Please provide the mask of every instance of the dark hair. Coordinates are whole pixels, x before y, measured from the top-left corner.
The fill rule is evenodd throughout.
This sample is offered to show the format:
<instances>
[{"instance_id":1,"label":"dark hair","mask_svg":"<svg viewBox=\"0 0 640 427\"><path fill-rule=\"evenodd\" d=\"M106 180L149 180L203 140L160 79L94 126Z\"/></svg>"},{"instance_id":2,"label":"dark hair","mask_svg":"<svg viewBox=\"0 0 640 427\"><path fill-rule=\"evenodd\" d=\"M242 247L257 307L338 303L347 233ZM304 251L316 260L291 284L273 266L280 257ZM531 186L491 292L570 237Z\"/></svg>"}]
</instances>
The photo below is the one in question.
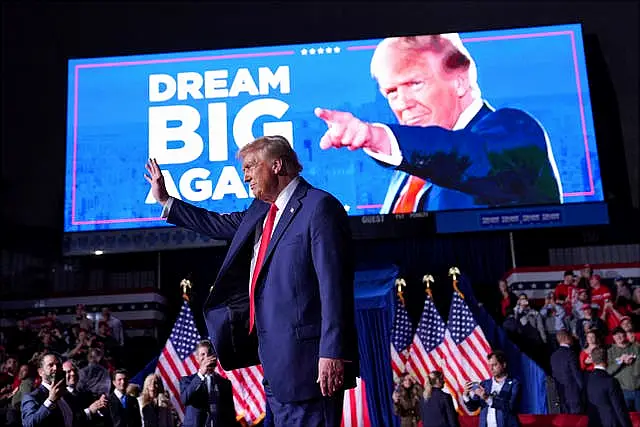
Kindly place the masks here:
<instances>
[{"instance_id":1,"label":"dark hair","mask_svg":"<svg viewBox=\"0 0 640 427\"><path fill-rule=\"evenodd\" d=\"M120 368L114 371L112 375L112 381L115 381L117 375L122 374L120 375L125 375L128 379L129 377L128 370Z\"/></svg>"},{"instance_id":2,"label":"dark hair","mask_svg":"<svg viewBox=\"0 0 640 427\"><path fill-rule=\"evenodd\" d=\"M44 365L44 361L47 356L51 356L55 358L59 363L60 361L57 355L51 352L48 352L41 355L38 361L38 364L39 368L44 368L43 363Z\"/></svg>"},{"instance_id":3,"label":"dark hair","mask_svg":"<svg viewBox=\"0 0 640 427\"><path fill-rule=\"evenodd\" d=\"M493 358L495 358L498 363L505 365L507 363L506 354L502 351L500 350L496 350L492 352L487 356L487 360L489 360Z\"/></svg>"},{"instance_id":4,"label":"dark hair","mask_svg":"<svg viewBox=\"0 0 640 427\"><path fill-rule=\"evenodd\" d=\"M622 327L618 326L619 327L614 328L611 334L613 336L620 333L621 334L625 334L626 336L626 332Z\"/></svg>"},{"instance_id":5,"label":"dark hair","mask_svg":"<svg viewBox=\"0 0 640 427\"><path fill-rule=\"evenodd\" d=\"M572 277L574 276L574 272L572 270L568 270L564 272L564 277L568 276L572 276Z\"/></svg>"},{"instance_id":6,"label":"dark hair","mask_svg":"<svg viewBox=\"0 0 640 427\"><path fill-rule=\"evenodd\" d=\"M214 349L211 341L207 339L206 339L199 341L196 347L196 349L203 347L207 348L208 351L213 353L214 351Z\"/></svg>"},{"instance_id":7,"label":"dark hair","mask_svg":"<svg viewBox=\"0 0 640 427\"><path fill-rule=\"evenodd\" d=\"M566 329L561 329L556 333L556 337L558 341L558 342L571 340L572 336Z\"/></svg>"},{"instance_id":8,"label":"dark hair","mask_svg":"<svg viewBox=\"0 0 640 427\"><path fill-rule=\"evenodd\" d=\"M591 357L593 364L606 364L607 362L607 353L604 348L600 347L597 347L593 349L591 353Z\"/></svg>"},{"instance_id":9,"label":"dark hair","mask_svg":"<svg viewBox=\"0 0 640 427\"><path fill-rule=\"evenodd\" d=\"M77 376L79 374L79 370L77 365L75 361L72 359L68 359L62 364L70 364L71 366L71 370L75 372Z\"/></svg>"}]
</instances>

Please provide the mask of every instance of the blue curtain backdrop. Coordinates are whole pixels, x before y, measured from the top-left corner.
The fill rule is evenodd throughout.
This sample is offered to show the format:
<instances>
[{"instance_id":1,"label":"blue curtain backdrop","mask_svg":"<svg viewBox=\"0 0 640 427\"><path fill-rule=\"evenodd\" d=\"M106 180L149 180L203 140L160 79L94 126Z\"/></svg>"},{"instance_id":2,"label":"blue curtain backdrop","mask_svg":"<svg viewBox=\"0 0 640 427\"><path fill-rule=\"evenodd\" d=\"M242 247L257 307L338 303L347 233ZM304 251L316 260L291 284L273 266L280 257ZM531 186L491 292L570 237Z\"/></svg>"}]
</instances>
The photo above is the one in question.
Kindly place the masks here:
<instances>
[{"instance_id":1,"label":"blue curtain backdrop","mask_svg":"<svg viewBox=\"0 0 640 427\"><path fill-rule=\"evenodd\" d=\"M142 388L145 377L155 372L156 367L158 362L159 356L157 356L150 361L144 368L133 377L131 378L130 383L137 384Z\"/></svg>"},{"instance_id":2,"label":"blue curtain backdrop","mask_svg":"<svg viewBox=\"0 0 640 427\"><path fill-rule=\"evenodd\" d=\"M365 382L368 410L372 426L399 426L399 419L394 416L391 397L394 387L391 368L390 341L395 299L394 288L395 280L398 276L398 269L394 266L373 270L365 270L356 272L355 283L356 323L358 331L358 340L360 356L360 369L361 377Z\"/></svg>"},{"instance_id":3,"label":"blue curtain backdrop","mask_svg":"<svg viewBox=\"0 0 640 427\"><path fill-rule=\"evenodd\" d=\"M493 349L500 349L506 353L509 373L519 380L523 386L520 412L526 414L547 414L547 405L545 379L546 375L542 368L533 361L509 340L505 332L494 320L483 307L479 306L469 282L464 275L459 279L458 288L464 294L465 299L475 318Z\"/></svg>"}]
</instances>

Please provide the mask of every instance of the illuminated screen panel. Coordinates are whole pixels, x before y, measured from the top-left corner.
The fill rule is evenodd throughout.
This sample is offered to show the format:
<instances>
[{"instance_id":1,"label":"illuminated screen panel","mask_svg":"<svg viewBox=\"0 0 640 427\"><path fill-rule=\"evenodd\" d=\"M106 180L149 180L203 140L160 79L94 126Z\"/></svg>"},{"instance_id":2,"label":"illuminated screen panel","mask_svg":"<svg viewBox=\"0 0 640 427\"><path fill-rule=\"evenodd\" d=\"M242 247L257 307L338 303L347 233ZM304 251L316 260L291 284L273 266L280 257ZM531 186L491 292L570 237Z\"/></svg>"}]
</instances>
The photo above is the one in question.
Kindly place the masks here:
<instances>
[{"instance_id":1,"label":"illuminated screen panel","mask_svg":"<svg viewBox=\"0 0 640 427\"><path fill-rule=\"evenodd\" d=\"M603 201L603 197L580 25L450 34L427 37L367 40L169 54L69 60L65 232L161 227L166 225L143 177L145 160L153 156L161 165L170 194L212 211L227 212L244 210L253 200L236 156L238 149L258 136L281 134L290 140L304 167L303 178L340 198L350 216L431 212L458 214L486 209L563 206ZM478 215L466 219L479 226L494 221ZM367 147L348 150L350 144Z\"/></svg>"}]
</instances>

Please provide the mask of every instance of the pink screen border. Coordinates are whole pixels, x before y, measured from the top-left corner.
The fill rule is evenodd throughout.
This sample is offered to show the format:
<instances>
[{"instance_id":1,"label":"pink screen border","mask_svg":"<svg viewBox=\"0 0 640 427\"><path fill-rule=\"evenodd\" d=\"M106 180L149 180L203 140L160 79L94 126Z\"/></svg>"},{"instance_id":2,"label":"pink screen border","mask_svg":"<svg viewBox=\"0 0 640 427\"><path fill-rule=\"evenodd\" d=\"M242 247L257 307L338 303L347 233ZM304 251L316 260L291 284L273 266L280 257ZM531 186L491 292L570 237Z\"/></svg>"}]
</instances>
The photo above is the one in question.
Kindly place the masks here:
<instances>
[{"instance_id":1,"label":"pink screen border","mask_svg":"<svg viewBox=\"0 0 640 427\"><path fill-rule=\"evenodd\" d=\"M111 62L92 64L82 64L74 66L74 94L73 107L74 111L73 132L72 190L72 225L83 225L129 223L160 221L161 217L132 218L77 221L75 217L76 207L76 176L78 108L78 82L80 69L129 66L165 63L171 63L244 58L294 55L296 52L292 50L270 52L201 56L181 58L170 58L149 60ZM593 196L595 192L588 140L582 92L574 31L558 31L556 32L541 32L511 35L464 38L462 42L467 43L482 42L500 40L562 36L570 36L571 43L582 130L589 182L589 191L563 193L563 197ZM347 51L370 50L375 49L377 45L348 46ZM357 208L378 208L382 205L364 205Z\"/></svg>"}]
</instances>

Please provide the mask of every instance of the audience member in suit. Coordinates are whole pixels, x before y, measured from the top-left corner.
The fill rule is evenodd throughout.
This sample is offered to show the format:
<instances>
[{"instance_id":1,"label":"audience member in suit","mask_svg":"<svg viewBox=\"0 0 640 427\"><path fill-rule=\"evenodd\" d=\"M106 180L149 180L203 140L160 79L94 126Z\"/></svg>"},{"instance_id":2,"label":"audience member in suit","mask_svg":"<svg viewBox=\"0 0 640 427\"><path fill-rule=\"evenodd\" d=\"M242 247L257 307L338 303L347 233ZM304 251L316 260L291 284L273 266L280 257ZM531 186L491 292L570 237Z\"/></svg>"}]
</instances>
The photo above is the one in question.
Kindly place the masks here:
<instances>
[{"instance_id":1,"label":"audience member in suit","mask_svg":"<svg viewBox=\"0 0 640 427\"><path fill-rule=\"evenodd\" d=\"M560 347L551 355L551 362L552 376L556 383L560 401L562 413L579 414L583 411L582 403L583 389L583 375L578 365L578 355L571 349L572 341L572 336L564 329L557 332L556 337Z\"/></svg>"},{"instance_id":2,"label":"audience member in suit","mask_svg":"<svg viewBox=\"0 0 640 427\"><path fill-rule=\"evenodd\" d=\"M150 374L145 378L142 392L138 399L144 427L173 427L177 420L174 415L175 414L169 397L165 392L161 379L157 374Z\"/></svg>"},{"instance_id":3,"label":"audience member in suit","mask_svg":"<svg viewBox=\"0 0 640 427\"><path fill-rule=\"evenodd\" d=\"M607 372L607 351L600 347L593 350L591 354L591 358L595 366L594 370L588 374L586 384L587 410L589 422L589 427L631 427L631 421L622 390L618 381Z\"/></svg>"},{"instance_id":4,"label":"audience member in suit","mask_svg":"<svg viewBox=\"0 0 640 427\"><path fill-rule=\"evenodd\" d=\"M445 382L443 373L439 371L434 371L429 374L428 382L425 388L423 396L420 403L420 411L423 427L459 427L460 423L455 409L451 395L442 390Z\"/></svg>"},{"instance_id":5,"label":"audience member in suit","mask_svg":"<svg viewBox=\"0 0 640 427\"><path fill-rule=\"evenodd\" d=\"M95 425L101 425L104 417L108 403L108 399L106 395L102 395L96 400L90 391L81 391L77 389L78 380L79 376L77 367L73 361L67 360L62 365L62 369L65 373L66 385L66 393L64 396L66 400L75 414L80 414L84 413L86 419L84 424Z\"/></svg>"},{"instance_id":6,"label":"audience member in suit","mask_svg":"<svg viewBox=\"0 0 640 427\"><path fill-rule=\"evenodd\" d=\"M463 395L464 404L471 412L481 408L479 418L479 427L516 427L520 425L517 415L519 408L521 395L520 384L518 380L508 376L506 356L502 351L497 350L488 355L489 367L492 375L491 379L484 380L480 384L472 382L465 384Z\"/></svg>"},{"instance_id":7,"label":"audience member in suit","mask_svg":"<svg viewBox=\"0 0 640 427\"><path fill-rule=\"evenodd\" d=\"M112 377L112 381L114 388L113 392L109 395L109 416L113 427L141 427L142 423L140 410L137 399L126 394L129 379L127 371L120 369L115 371Z\"/></svg>"},{"instance_id":8,"label":"audience member in suit","mask_svg":"<svg viewBox=\"0 0 640 427\"><path fill-rule=\"evenodd\" d=\"M198 372L193 375L182 377L180 381L180 392L181 400L185 408L183 427L218 427L237 426L236 413L233 399L232 386L229 380L223 378L214 371L217 363L217 359L210 341L204 340L197 345L196 355L199 365Z\"/></svg>"},{"instance_id":9,"label":"audience member in suit","mask_svg":"<svg viewBox=\"0 0 640 427\"><path fill-rule=\"evenodd\" d=\"M74 427L86 424L88 417L84 411L75 411L68 399L65 381L65 376L59 361L55 355L48 353L41 358L38 372L42 379L40 387L23 397L21 408L22 414L22 426L27 427Z\"/></svg>"}]
</instances>

